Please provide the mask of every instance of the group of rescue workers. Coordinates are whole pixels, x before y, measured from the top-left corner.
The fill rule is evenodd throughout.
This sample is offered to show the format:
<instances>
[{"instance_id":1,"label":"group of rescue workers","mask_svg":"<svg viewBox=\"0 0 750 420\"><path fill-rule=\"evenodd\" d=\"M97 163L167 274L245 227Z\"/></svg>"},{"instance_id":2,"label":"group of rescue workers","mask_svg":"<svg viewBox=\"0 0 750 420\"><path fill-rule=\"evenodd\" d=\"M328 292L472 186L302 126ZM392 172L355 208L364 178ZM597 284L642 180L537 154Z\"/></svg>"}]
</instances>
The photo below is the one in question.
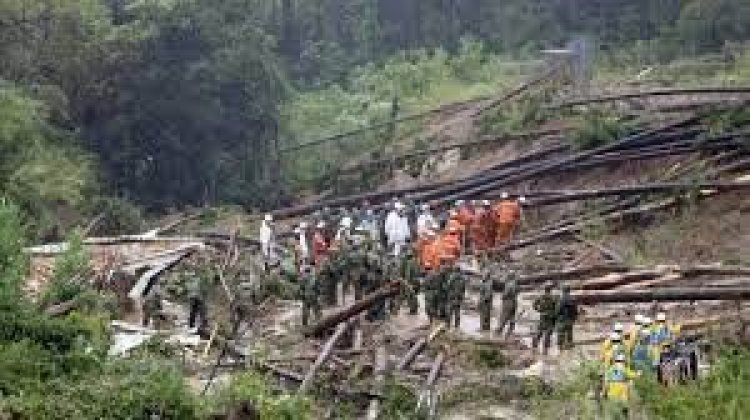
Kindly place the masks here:
<instances>
[{"instance_id":1,"label":"group of rescue workers","mask_svg":"<svg viewBox=\"0 0 750 420\"><path fill-rule=\"evenodd\" d=\"M314 214L311 219L300 223L286 247L276 245L272 217L267 215L260 228L262 251L271 271L283 264L285 272L299 273L302 294L302 324L307 325L312 317L319 317L323 306L334 306L342 302L351 294L356 300L392 281L401 281L401 294L376 306L366 315L373 321L397 314L405 302L411 315L419 313L418 294L423 293L426 314L431 321L439 320L459 328L469 274L461 269L460 258L463 254L476 256L480 263L481 287L478 307L481 331L490 331L495 290L502 290L502 309L497 321L497 334L513 335L517 314L519 289L516 272L499 259L492 259L489 251L512 240L522 221L524 198L503 194L501 200L494 203L485 200L470 202L458 201L447 211L437 216L433 215L429 206L394 201L387 212L378 214L366 204L360 209L335 212L328 208ZM542 352L547 353L553 332L557 329L560 349L572 348L572 330L578 310L564 287L560 296L553 295L551 284L534 303L534 307L541 315L534 339L534 349L542 342ZM294 249L284 259L279 254L284 249Z\"/></svg>"},{"instance_id":2,"label":"group of rescue workers","mask_svg":"<svg viewBox=\"0 0 750 420\"><path fill-rule=\"evenodd\" d=\"M604 393L607 399L620 406L624 409L630 400L632 391L632 380L641 375L655 374L661 380L662 368L670 359L676 356L673 350L680 333L680 325L668 322L665 312L657 312L655 319L639 314L635 314L634 323L627 330L623 324L619 322L615 323L611 332L601 345L601 362L604 368Z\"/></svg>"}]
</instances>

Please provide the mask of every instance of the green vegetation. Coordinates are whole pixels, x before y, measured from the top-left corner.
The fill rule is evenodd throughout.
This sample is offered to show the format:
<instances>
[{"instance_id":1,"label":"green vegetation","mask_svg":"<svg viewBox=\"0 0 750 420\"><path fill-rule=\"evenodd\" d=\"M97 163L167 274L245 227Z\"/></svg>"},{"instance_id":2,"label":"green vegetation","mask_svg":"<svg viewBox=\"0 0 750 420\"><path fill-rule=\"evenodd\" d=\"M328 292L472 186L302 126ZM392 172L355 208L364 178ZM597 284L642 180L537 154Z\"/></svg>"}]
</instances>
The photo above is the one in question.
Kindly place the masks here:
<instances>
[{"instance_id":1,"label":"green vegetation","mask_svg":"<svg viewBox=\"0 0 750 420\"><path fill-rule=\"evenodd\" d=\"M630 408L637 418L680 419L704 419L708 418L733 419L747 418L750 412L750 351L741 347L725 347L712 356L712 365L708 374L697 381L666 388L658 384L653 376L644 376L635 381L636 396ZM609 407L606 401L597 401L594 397L600 382L598 364L593 363L582 365L574 375L552 391L537 392L532 404L536 416L541 419L566 418L593 419L600 418Z\"/></svg>"},{"instance_id":2,"label":"green vegetation","mask_svg":"<svg viewBox=\"0 0 750 420\"><path fill-rule=\"evenodd\" d=\"M572 136L572 142L578 149L583 150L591 149L608 144L619 139L627 133L627 125L619 115L597 109L590 110L578 117L575 123L574 132Z\"/></svg>"}]
</instances>

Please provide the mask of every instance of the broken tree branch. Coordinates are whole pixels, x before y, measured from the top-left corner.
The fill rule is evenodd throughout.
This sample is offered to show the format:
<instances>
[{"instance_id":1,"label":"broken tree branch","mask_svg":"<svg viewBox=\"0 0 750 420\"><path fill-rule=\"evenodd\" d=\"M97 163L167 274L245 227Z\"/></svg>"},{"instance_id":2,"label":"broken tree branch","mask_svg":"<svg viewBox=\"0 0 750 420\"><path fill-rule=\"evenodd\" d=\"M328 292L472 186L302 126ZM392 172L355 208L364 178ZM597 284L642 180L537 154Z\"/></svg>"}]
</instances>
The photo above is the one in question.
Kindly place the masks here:
<instances>
[{"instance_id":1,"label":"broken tree branch","mask_svg":"<svg viewBox=\"0 0 750 420\"><path fill-rule=\"evenodd\" d=\"M304 378L299 389L299 393L306 393L311 386L317 372L323 364L327 361L331 354L331 352L338 341L346 331L349 328L354 324L354 319L350 319L345 322L341 322L337 327L333 335L328 340L315 361L311 366Z\"/></svg>"},{"instance_id":2,"label":"broken tree branch","mask_svg":"<svg viewBox=\"0 0 750 420\"><path fill-rule=\"evenodd\" d=\"M654 289L635 291L609 291L583 292L573 293L572 296L579 304L587 304L645 302L664 301L692 301L715 300L750 300L750 288L723 288L719 289L713 288L692 288L686 287L684 288Z\"/></svg>"},{"instance_id":3,"label":"broken tree branch","mask_svg":"<svg viewBox=\"0 0 750 420\"><path fill-rule=\"evenodd\" d=\"M338 310L322 318L315 324L308 328L304 335L309 336L316 336L321 334L325 331L342 322L359 314L385 299L395 296L399 293L401 287L399 282L391 282L381 288L344 308Z\"/></svg>"},{"instance_id":4,"label":"broken tree branch","mask_svg":"<svg viewBox=\"0 0 750 420\"><path fill-rule=\"evenodd\" d=\"M416 342L412 346L401 360L397 366L397 371L402 371L408 369L411 364L421 352L425 349L427 345L435 339L439 334L443 332L445 328L445 324L440 324L435 328L425 337L421 338Z\"/></svg>"}]
</instances>

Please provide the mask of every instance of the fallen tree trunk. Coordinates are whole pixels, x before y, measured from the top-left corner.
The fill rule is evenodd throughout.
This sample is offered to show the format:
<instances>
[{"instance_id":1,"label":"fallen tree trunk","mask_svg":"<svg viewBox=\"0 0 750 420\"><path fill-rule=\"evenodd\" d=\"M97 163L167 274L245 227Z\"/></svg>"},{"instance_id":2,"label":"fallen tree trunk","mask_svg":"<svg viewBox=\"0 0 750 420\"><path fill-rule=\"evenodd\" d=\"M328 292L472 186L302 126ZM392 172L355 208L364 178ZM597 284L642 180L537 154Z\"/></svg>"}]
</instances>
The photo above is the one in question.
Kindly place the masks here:
<instances>
[{"instance_id":1,"label":"fallen tree trunk","mask_svg":"<svg viewBox=\"0 0 750 420\"><path fill-rule=\"evenodd\" d=\"M391 282L381 288L346 307L339 310L324 317L305 331L305 336L317 336L336 325L349 319L359 314L385 299L396 296L400 290L400 283L396 282Z\"/></svg>"},{"instance_id":2,"label":"fallen tree trunk","mask_svg":"<svg viewBox=\"0 0 750 420\"><path fill-rule=\"evenodd\" d=\"M518 283L521 285L529 285L543 283L550 281L558 281L591 277L608 273L625 272L629 271L633 268L623 264L608 264L606 265L598 265L544 273L524 276L520 276Z\"/></svg>"},{"instance_id":3,"label":"fallen tree trunk","mask_svg":"<svg viewBox=\"0 0 750 420\"><path fill-rule=\"evenodd\" d=\"M629 195L636 195L649 193L668 192L679 193L693 191L703 189L713 189L721 192L743 190L750 189L750 182L704 182L700 183L680 182L672 183L659 183L613 188L593 190L570 191L562 193L556 196L552 196L532 199L526 204L531 207L557 204L603 197Z\"/></svg>"},{"instance_id":4,"label":"fallen tree trunk","mask_svg":"<svg viewBox=\"0 0 750 420\"><path fill-rule=\"evenodd\" d=\"M697 117L691 117L646 131L635 134L613 143L586 151L582 151L561 159L545 163L532 169L508 176L504 176L492 182L478 182L476 186L453 193L431 201L431 205L436 206L462 199L477 197L487 192L509 185L530 179L545 174L549 174L567 165L577 163L601 154L622 149L622 148L640 146L646 141L651 141L672 130L686 127L697 123Z\"/></svg>"},{"instance_id":5,"label":"fallen tree trunk","mask_svg":"<svg viewBox=\"0 0 750 420\"><path fill-rule=\"evenodd\" d=\"M428 334L428 336L421 338L416 342L412 346L401 360L397 366L397 370L400 371L406 370L420 353L425 349L427 345L435 339L439 334L443 332L445 328L445 324L440 324Z\"/></svg>"},{"instance_id":6,"label":"fallen tree trunk","mask_svg":"<svg viewBox=\"0 0 750 420\"><path fill-rule=\"evenodd\" d=\"M300 393L306 393L311 386L317 372L320 368L329 358L334 347L338 341L343 335L354 323L352 319L349 319L348 321L340 323L337 327L334 333L328 340L315 361L311 366L301 384L299 390Z\"/></svg>"},{"instance_id":7,"label":"fallen tree trunk","mask_svg":"<svg viewBox=\"0 0 750 420\"><path fill-rule=\"evenodd\" d=\"M696 88L688 88L660 89L622 94L601 96L590 98L585 98L567 101L562 103L549 106L547 109L554 110L569 107L615 101L652 96L667 96L684 95L707 94L723 94L732 93L739 94L750 93L750 87L698 87Z\"/></svg>"},{"instance_id":8,"label":"fallen tree trunk","mask_svg":"<svg viewBox=\"0 0 750 420\"><path fill-rule=\"evenodd\" d=\"M750 300L750 288L724 288L720 289L712 288L692 288L686 287L684 288L654 289L637 291L614 291L584 292L572 293L572 297L577 303L586 305L606 303L632 303L663 301L693 301L716 300Z\"/></svg>"}]
</instances>

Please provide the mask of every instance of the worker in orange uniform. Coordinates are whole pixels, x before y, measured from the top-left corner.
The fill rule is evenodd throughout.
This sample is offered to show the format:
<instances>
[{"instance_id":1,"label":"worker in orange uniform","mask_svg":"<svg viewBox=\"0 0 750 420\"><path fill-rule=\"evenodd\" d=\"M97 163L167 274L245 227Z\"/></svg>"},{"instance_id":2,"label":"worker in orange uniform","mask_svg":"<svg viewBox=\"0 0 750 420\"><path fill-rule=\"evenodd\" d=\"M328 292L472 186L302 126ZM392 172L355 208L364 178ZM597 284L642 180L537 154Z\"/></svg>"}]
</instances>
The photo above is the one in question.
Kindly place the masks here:
<instances>
[{"instance_id":1,"label":"worker in orange uniform","mask_svg":"<svg viewBox=\"0 0 750 420\"><path fill-rule=\"evenodd\" d=\"M522 216L521 204L525 203L525 198L521 196L518 200L510 198L508 194L503 192L500 201L494 206L493 210L495 221L495 226L496 230L495 237L495 246L500 246L505 244L511 240L515 234L520 224Z\"/></svg>"},{"instance_id":2,"label":"worker in orange uniform","mask_svg":"<svg viewBox=\"0 0 750 420\"><path fill-rule=\"evenodd\" d=\"M323 261L327 258L329 250L329 244L326 238L326 234L325 229L326 227L325 222L320 221L317 225L315 230L313 234L312 242L313 254L313 260L316 267L319 267Z\"/></svg>"},{"instance_id":3,"label":"worker in orange uniform","mask_svg":"<svg viewBox=\"0 0 750 420\"><path fill-rule=\"evenodd\" d=\"M441 255L450 259L450 263L454 262L460 257L462 248L461 237L462 239L462 231L459 227L453 226L449 226L444 234L440 237L438 246L440 254Z\"/></svg>"},{"instance_id":4,"label":"worker in orange uniform","mask_svg":"<svg viewBox=\"0 0 750 420\"><path fill-rule=\"evenodd\" d=\"M421 244L419 252L419 258L422 268L427 271L433 270L437 268L439 264L439 241L436 232L429 230L421 240Z\"/></svg>"},{"instance_id":5,"label":"worker in orange uniform","mask_svg":"<svg viewBox=\"0 0 750 420\"><path fill-rule=\"evenodd\" d=\"M475 217L475 209L472 203L467 201L460 200L456 202L457 218L463 229L462 234L462 242L463 249L470 249L471 234L470 232L473 221Z\"/></svg>"},{"instance_id":6,"label":"worker in orange uniform","mask_svg":"<svg viewBox=\"0 0 750 420\"><path fill-rule=\"evenodd\" d=\"M474 217L470 229L470 240L474 253L481 254L491 248L494 241L494 224L492 216L490 201L484 200L475 208Z\"/></svg>"}]
</instances>

